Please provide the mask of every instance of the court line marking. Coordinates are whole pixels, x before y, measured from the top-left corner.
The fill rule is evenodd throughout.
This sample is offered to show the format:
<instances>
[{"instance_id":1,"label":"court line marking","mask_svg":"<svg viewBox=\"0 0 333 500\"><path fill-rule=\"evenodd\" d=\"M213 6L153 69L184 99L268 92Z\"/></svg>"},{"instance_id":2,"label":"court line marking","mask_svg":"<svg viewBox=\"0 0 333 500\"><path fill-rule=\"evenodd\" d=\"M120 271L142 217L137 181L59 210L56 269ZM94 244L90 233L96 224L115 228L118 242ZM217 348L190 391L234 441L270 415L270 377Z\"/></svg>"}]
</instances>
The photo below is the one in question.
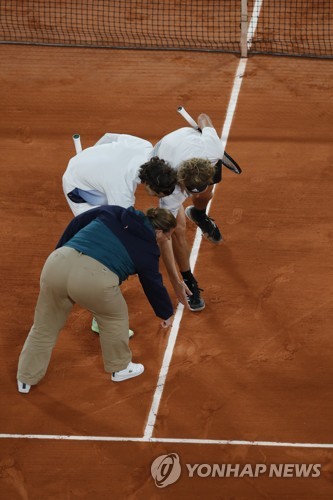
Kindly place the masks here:
<instances>
[{"instance_id":1,"label":"court line marking","mask_svg":"<svg viewBox=\"0 0 333 500\"><path fill-rule=\"evenodd\" d=\"M263 0L256 0L253 7L251 19L248 27L247 42L247 46L248 50L250 50L252 43L252 41L255 35L260 14L263 2ZM255 13L257 13L256 17Z\"/></svg>"},{"instance_id":2,"label":"court line marking","mask_svg":"<svg viewBox=\"0 0 333 500\"><path fill-rule=\"evenodd\" d=\"M160 370L156 388L154 393L152 402L144 432L144 439L148 439L152 436L162 395L164 387L175 345L178 334L181 319L182 319L184 307L182 304L179 304L176 310L172 326L170 331L166 349L164 355L161 368Z\"/></svg>"},{"instance_id":3,"label":"court line marking","mask_svg":"<svg viewBox=\"0 0 333 500\"><path fill-rule=\"evenodd\" d=\"M30 434L0 434L0 438L5 439L29 439L50 440L73 441L119 442L130 442L153 443L186 444L224 445L239 446L287 447L309 449L333 449L333 443L311 443L259 441L211 439L193 439L171 438L156 438L152 437L148 438L142 437L123 437L101 436L89 436L67 435L52 435Z\"/></svg>"},{"instance_id":4,"label":"court line marking","mask_svg":"<svg viewBox=\"0 0 333 500\"><path fill-rule=\"evenodd\" d=\"M152 437L159 408L175 345L178 335L180 324L184 310L184 306L179 304L176 311L172 327L171 328L156 387L144 432L144 438L149 439ZM241 59L238 65L226 114L226 117L221 135L221 140L225 149L227 141L237 103L242 81L246 66L247 60ZM197 259L202 239L201 230L197 228L190 256L190 265L193 273ZM207 215L209 212L212 199L207 206ZM212 191L215 192L215 184Z\"/></svg>"}]
</instances>

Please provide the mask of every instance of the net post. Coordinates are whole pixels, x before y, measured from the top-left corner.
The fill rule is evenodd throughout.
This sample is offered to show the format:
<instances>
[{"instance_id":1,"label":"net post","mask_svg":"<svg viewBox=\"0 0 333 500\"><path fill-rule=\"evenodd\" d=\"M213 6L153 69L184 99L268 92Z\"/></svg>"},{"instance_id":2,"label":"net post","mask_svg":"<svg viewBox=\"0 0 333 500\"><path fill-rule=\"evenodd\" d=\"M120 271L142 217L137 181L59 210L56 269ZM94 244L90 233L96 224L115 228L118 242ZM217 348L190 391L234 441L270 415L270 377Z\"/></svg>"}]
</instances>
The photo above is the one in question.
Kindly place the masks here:
<instances>
[{"instance_id":1,"label":"net post","mask_svg":"<svg viewBox=\"0 0 333 500\"><path fill-rule=\"evenodd\" d=\"M240 41L241 55L242 58L247 58L248 52L247 46L248 26L248 15L247 0L241 0L241 37Z\"/></svg>"}]
</instances>

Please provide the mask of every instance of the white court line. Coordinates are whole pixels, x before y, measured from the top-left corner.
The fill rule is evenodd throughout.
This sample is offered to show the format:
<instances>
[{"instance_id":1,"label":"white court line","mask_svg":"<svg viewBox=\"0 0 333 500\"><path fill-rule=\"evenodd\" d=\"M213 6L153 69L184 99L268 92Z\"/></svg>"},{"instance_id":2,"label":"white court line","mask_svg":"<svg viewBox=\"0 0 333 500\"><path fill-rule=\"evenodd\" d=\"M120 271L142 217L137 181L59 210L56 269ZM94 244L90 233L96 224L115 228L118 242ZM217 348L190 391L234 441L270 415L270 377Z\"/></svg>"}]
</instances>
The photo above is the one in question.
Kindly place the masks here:
<instances>
[{"instance_id":1,"label":"white court line","mask_svg":"<svg viewBox=\"0 0 333 500\"><path fill-rule=\"evenodd\" d=\"M223 143L225 149L231 126L242 82L243 76L244 76L248 59L241 59L238 65L229 104L226 115L226 119L223 127L221 135L221 139ZM252 40L256 30L259 17L263 1L264 0L256 0L253 9L251 19L249 25L247 37L247 41L248 49L250 49L252 42ZM251 32L253 35L249 36ZM254 15L257 13L257 16Z\"/></svg>"},{"instance_id":2,"label":"white court line","mask_svg":"<svg viewBox=\"0 0 333 500\"><path fill-rule=\"evenodd\" d=\"M263 0L256 0L254 4L250 23L249 23L247 39L247 46L248 50L250 50L252 43L253 37L254 37L262 6ZM252 33L252 36L249 34ZM257 13L256 17L255 13Z\"/></svg>"},{"instance_id":3,"label":"white court line","mask_svg":"<svg viewBox=\"0 0 333 500\"><path fill-rule=\"evenodd\" d=\"M21 434L0 434L0 438L7 439L29 439L50 440L73 441L84 441L107 442L130 442L153 443L167 443L179 445L184 444L226 445L239 446L287 447L309 449L333 449L333 443L305 443L281 442L259 441L235 440L225 440L221 439L217 440L211 439L193 439L171 438L163 438L127 437L97 436L60 435Z\"/></svg>"},{"instance_id":4,"label":"white court line","mask_svg":"<svg viewBox=\"0 0 333 500\"><path fill-rule=\"evenodd\" d=\"M233 86L230 99L226 114L226 118L224 124L221 135L221 139L225 150L229 134L236 107L241 86L247 63L247 59L241 59L239 63L237 68Z\"/></svg>"},{"instance_id":5,"label":"white court line","mask_svg":"<svg viewBox=\"0 0 333 500\"><path fill-rule=\"evenodd\" d=\"M152 437L160 403L162 396L174 349L179 330L180 323L183 315L184 306L179 305L176 311L174 321L171 329L158 380L144 433L144 438L149 439ZM246 65L246 60L241 60L238 66L227 111L221 138L225 147L231 126L245 69ZM201 231L198 227L195 237L190 256L190 265L193 273L197 259L202 238ZM211 200L207 206L207 214L210 212ZM212 191L215 192L215 184Z\"/></svg>"},{"instance_id":6,"label":"white court line","mask_svg":"<svg viewBox=\"0 0 333 500\"><path fill-rule=\"evenodd\" d=\"M152 437L157 416L159 407L171 361L173 353L179 330L180 323L184 312L184 306L179 304L177 308L164 355L160 372L151 407L149 413L146 426L144 432L144 438L149 439ZM246 61L240 61L234 82L232 93L223 130L225 135L224 139L226 143L237 101L243 74L243 65L245 68ZM202 238L201 231L198 227L197 229L190 257L190 265L193 273L195 266L197 260ZM211 201L207 204L207 214L209 213ZM216 189L214 184L213 192Z\"/></svg>"},{"instance_id":7,"label":"white court line","mask_svg":"<svg viewBox=\"0 0 333 500\"><path fill-rule=\"evenodd\" d=\"M148 439L152 436L155 424L159 406L161 399L173 352L179 329L180 322L182 318L184 308L183 304L179 304L176 311L170 332L160 371L158 380L149 414L144 432L144 438Z\"/></svg>"}]
</instances>

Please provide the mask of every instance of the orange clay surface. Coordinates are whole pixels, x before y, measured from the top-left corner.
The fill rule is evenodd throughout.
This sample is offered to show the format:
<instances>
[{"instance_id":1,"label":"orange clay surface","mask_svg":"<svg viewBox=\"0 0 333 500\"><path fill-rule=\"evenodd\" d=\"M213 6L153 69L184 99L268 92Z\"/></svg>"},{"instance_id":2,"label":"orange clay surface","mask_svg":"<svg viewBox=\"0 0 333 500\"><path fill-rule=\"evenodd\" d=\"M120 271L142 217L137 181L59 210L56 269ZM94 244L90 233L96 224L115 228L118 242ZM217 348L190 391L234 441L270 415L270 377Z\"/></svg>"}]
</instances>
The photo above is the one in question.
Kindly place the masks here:
<instances>
[{"instance_id":1,"label":"orange clay surface","mask_svg":"<svg viewBox=\"0 0 333 500\"><path fill-rule=\"evenodd\" d=\"M225 169L223 182L217 187L210 211L226 239L219 247L202 240L194 270L207 305L201 313L184 311L153 433L158 442L98 441L97 437L143 438L169 333L161 329L135 276L121 286L130 310L130 327L136 332L131 344L133 359L146 365L142 377L116 385L103 370L98 337L90 332L91 314L75 306L56 345L46 377L26 396L16 391L17 360L32 321L42 265L72 216L62 193L61 177L74 150L71 135L80 132L83 148L93 145L106 131L139 135L155 143L163 135L186 124L175 110L181 104L195 117L202 111L210 115L219 133L223 125L239 59L231 54L77 49L2 45L0 49L1 138L1 308L0 367L1 381L0 442L0 498L5 500L214 499L326 500L333 498L333 385L332 296L333 268L332 245L332 96L333 67L332 61L255 56L248 61L226 149L244 169L240 177ZM187 477L186 463L223 464L322 464L319 478L250 478ZM157 488L149 470L156 456L177 452L184 470L179 480L166 488ZM270 446L246 444L215 444L219 440L268 441ZM157 204L138 189L137 209ZM282 443L331 444L328 448L287 446ZM214 444L177 442L183 439L216 440ZM192 243L196 228L188 222L188 239ZM59 439L59 436L78 436L79 441ZM174 438L176 442L161 442L162 438Z\"/></svg>"}]
</instances>

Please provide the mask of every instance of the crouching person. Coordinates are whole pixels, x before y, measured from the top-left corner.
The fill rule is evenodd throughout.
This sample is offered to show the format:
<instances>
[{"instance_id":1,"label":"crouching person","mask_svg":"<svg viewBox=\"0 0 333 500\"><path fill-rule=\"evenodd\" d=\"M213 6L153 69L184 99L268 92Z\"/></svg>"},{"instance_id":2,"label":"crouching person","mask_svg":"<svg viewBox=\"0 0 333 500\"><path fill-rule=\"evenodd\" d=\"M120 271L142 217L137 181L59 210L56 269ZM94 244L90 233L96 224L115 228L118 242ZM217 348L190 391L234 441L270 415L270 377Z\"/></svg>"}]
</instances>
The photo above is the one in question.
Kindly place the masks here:
<instances>
[{"instance_id":1,"label":"crouching person","mask_svg":"<svg viewBox=\"0 0 333 500\"><path fill-rule=\"evenodd\" d=\"M172 324L173 307L159 271L159 243L170 238L176 226L176 219L167 209L151 208L145 214L132 208L125 209L118 206L101 206L79 215L72 220L63 234L55 250L50 254L45 263L40 277L40 292L35 310L34 323L24 344L19 360L17 378L19 392L28 393L32 385L37 384L45 375L60 331L63 327L74 304L76 303L92 312L98 322L101 348L105 371L111 374L111 380L118 382L140 375L145 370L142 364L132 362L132 355L129 345L129 323L127 306L120 289L121 283L131 275L137 274L146 295L156 315L162 320L161 326L167 328Z\"/></svg>"}]
</instances>

